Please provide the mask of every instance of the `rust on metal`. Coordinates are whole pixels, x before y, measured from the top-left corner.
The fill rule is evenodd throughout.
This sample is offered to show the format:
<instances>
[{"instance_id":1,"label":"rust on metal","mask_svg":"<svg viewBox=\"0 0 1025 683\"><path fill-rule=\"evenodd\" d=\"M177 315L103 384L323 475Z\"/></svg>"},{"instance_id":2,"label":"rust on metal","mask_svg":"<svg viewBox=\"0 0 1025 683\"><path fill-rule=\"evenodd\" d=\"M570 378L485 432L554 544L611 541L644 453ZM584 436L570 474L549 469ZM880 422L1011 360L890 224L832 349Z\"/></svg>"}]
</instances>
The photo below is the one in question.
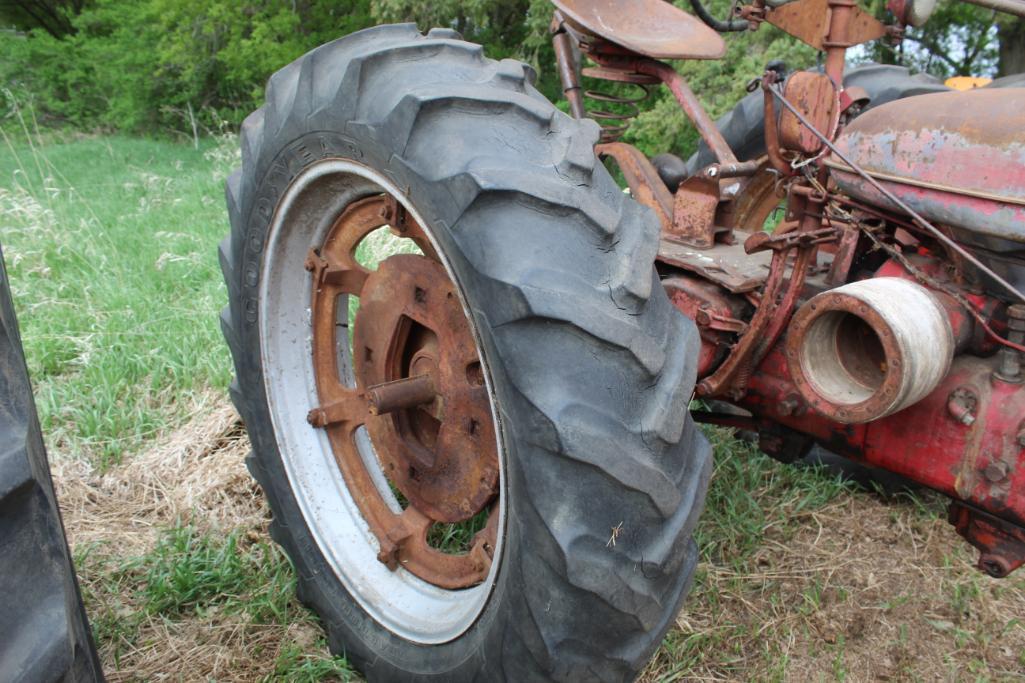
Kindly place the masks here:
<instances>
[{"instance_id":1,"label":"rust on metal","mask_svg":"<svg viewBox=\"0 0 1025 683\"><path fill-rule=\"evenodd\" d=\"M948 520L954 525L957 532L980 551L978 568L995 578L1003 578L1025 563L1025 528L1007 522L992 515L959 502L954 502L950 504Z\"/></svg>"},{"instance_id":2,"label":"rust on metal","mask_svg":"<svg viewBox=\"0 0 1025 683\"><path fill-rule=\"evenodd\" d=\"M783 177L793 175L795 171L783 156L778 120L773 93L773 87L780 76L773 70L766 70L762 78L762 86L764 95L763 108L764 134L766 145L767 158L772 168Z\"/></svg>"},{"instance_id":3,"label":"rust on metal","mask_svg":"<svg viewBox=\"0 0 1025 683\"><path fill-rule=\"evenodd\" d=\"M665 238L700 249L709 249L717 242L717 235L721 242L731 242L728 228L717 228L715 224L717 208L720 202L720 186L718 178L697 173L683 181L675 193L671 226L664 233Z\"/></svg>"},{"instance_id":4,"label":"rust on metal","mask_svg":"<svg viewBox=\"0 0 1025 683\"><path fill-rule=\"evenodd\" d=\"M815 261L817 253L816 247L799 245L792 248L774 251L761 301L745 333L725 360L714 373L699 382L696 391L699 396L726 395L735 398L742 396L754 369L775 343L788 322L803 288L809 267ZM797 223L777 227L774 235L782 236L794 230L810 233L821 227L821 203L792 193L788 201L788 212L800 217ZM795 253L786 287L782 289L784 274L791 253Z\"/></svg>"},{"instance_id":5,"label":"rust on metal","mask_svg":"<svg viewBox=\"0 0 1025 683\"><path fill-rule=\"evenodd\" d=\"M1003 345L998 352L999 366L994 372L994 378L1000 381L1010 383L1021 383L1025 378L1025 353ZM1007 341L1020 346L1025 342L1025 305L1017 304L1007 307Z\"/></svg>"},{"instance_id":6,"label":"rust on metal","mask_svg":"<svg viewBox=\"0 0 1025 683\"><path fill-rule=\"evenodd\" d=\"M741 294L755 291L765 284L770 272L771 255L767 252L751 255L745 253L742 243L747 235L739 231L735 231L735 236L739 242L734 244L716 244L710 249L700 249L682 244L676 241L665 239L661 240L658 253L658 260L681 269L698 274L734 293Z\"/></svg>"},{"instance_id":7,"label":"rust on metal","mask_svg":"<svg viewBox=\"0 0 1025 683\"><path fill-rule=\"evenodd\" d=\"M585 34L599 37L634 53L657 59L717 59L724 56L726 47L721 36L698 19L663 0L554 0L555 5L566 20L577 30Z\"/></svg>"},{"instance_id":8,"label":"rust on metal","mask_svg":"<svg viewBox=\"0 0 1025 683\"><path fill-rule=\"evenodd\" d=\"M887 189L927 219L1025 243L1025 128L1021 121L1025 105L1025 89L1002 89L928 94L891 102L871 110L851 122L836 144L839 150ZM891 202L840 160L827 161L841 189L878 206L895 209Z\"/></svg>"},{"instance_id":9,"label":"rust on metal","mask_svg":"<svg viewBox=\"0 0 1025 683\"><path fill-rule=\"evenodd\" d=\"M451 523L463 521L478 513L497 491L498 467L494 430L486 388L470 378L480 361L461 305L441 263L417 255L400 253L383 261L364 286L353 330L353 354L358 386L375 387L400 378L426 375L439 396L431 403L367 419L366 426L388 478L412 504L437 522ZM425 382L406 384L421 391Z\"/></svg>"},{"instance_id":10,"label":"rust on metal","mask_svg":"<svg viewBox=\"0 0 1025 683\"><path fill-rule=\"evenodd\" d=\"M610 142L597 145L594 152L600 157L610 157L614 159L627 182L632 198L654 210L660 221L663 233L672 229L673 197L659 176L657 171L645 155L634 146L620 142Z\"/></svg>"},{"instance_id":11,"label":"rust on metal","mask_svg":"<svg viewBox=\"0 0 1025 683\"><path fill-rule=\"evenodd\" d=\"M394 570L400 566L433 585L450 589L473 586L487 577L497 537L498 458L494 423L473 336L453 285L424 232L392 197L381 195L354 202L341 213L319 250L311 252L306 264L314 282L312 299L313 361L320 405L309 412L310 425L325 429L344 480L380 547L378 559ZM424 255L402 254L390 257L372 271L355 260L356 247L368 234L384 226L417 244ZM473 537L468 553L446 553L431 546L427 537L433 524L462 522L490 509L486 526ZM409 503L400 513L386 500L357 445L357 434L365 428L386 479ZM344 384L339 349L349 345L349 329L338 321L348 315L346 296L359 296L360 306L353 323L351 347L356 386Z\"/></svg>"},{"instance_id":12,"label":"rust on metal","mask_svg":"<svg viewBox=\"0 0 1025 683\"><path fill-rule=\"evenodd\" d=\"M369 388L366 393L370 404L369 409L372 415L381 415L401 409L411 408L429 403L436 399L437 393L432 376L425 374L386 382Z\"/></svg>"},{"instance_id":13,"label":"rust on metal","mask_svg":"<svg viewBox=\"0 0 1025 683\"><path fill-rule=\"evenodd\" d=\"M555 12L551 28L552 38L563 94L569 103L572 115L577 119L584 118L586 114L583 102L580 79L580 67L572 43L572 38L563 26L563 20L559 12Z\"/></svg>"},{"instance_id":14,"label":"rust on metal","mask_svg":"<svg viewBox=\"0 0 1025 683\"><path fill-rule=\"evenodd\" d=\"M699 377L707 375L728 352L734 335L745 332L748 326L742 320L750 307L743 298L726 292L716 284L700 277L683 274L675 274L663 280L662 284L675 307L697 324L702 341L698 362L697 373Z\"/></svg>"},{"instance_id":15,"label":"rust on metal","mask_svg":"<svg viewBox=\"0 0 1025 683\"><path fill-rule=\"evenodd\" d=\"M823 50L828 47L827 42L841 42L841 37L832 33L827 36L827 30L831 25L832 14L831 5L836 4L833 0L797 0L773 9L768 9L765 13L765 21L818 50ZM886 34L886 26L866 12L855 6L851 8L846 34L843 38L844 48L881 38Z\"/></svg>"},{"instance_id":16,"label":"rust on metal","mask_svg":"<svg viewBox=\"0 0 1025 683\"><path fill-rule=\"evenodd\" d=\"M713 120L705 110L681 74L667 64L652 60L638 60L635 66L635 71L656 76L668 87L719 162L723 164L738 163L736 157Z\"/></svg>"},{"instance_id":17,"label":"rust on metal","mask_svg":"<svg viewBox=\"0 0 1025 683\"><path fill-rule=\"evenodd\" d=\"M826 282L831 286L838 286L847 281L860 243L861 231L855 226L846 225L841 227L842 232L837 249L834 256Z\"/></svg>"},{"instance_id":18,"label":"rust on metal","mask_svg":"<svg viewBox=\"0 0 1025 683\"><path fill-rule=\"evenodd\" d=\"M658 78L651 75L603 67L587 67L582 70L583 75L592 78L612 81L636 85L653 85L661 83Z\"/></svg>"},{"instance_id":19,"label":"rust on metal","mask_svg":"<svg viewBox=\"0 0 1025 683\"><path fill-rule=\"evenodd\" d=\"M784 94L816 129L831 137L835 134L839 121L840 107L839 90L828 76L822 73L802 71L790 74L784 85ZM780 144L784 149L806 155L816 154L824 148L822 141L789 110L784 110L780 115L778 124Z\"/></svg>"},{"instance_id":20,"label":"rust on metal","mask_svg":"<svg viewBox=\"0 0 1025 683\"><path fill-rule=\"evenodd\" d=\"M808 247L837 241L837 232L834 227L829 226L808 231L796 232L791 229L797 226L797 221L781 222L774 233L761 232L753 234L744 241L744 249L746 253L753 254L769 250L775 251L786 250L796 247Z\"/></svg>"}]
</instances>

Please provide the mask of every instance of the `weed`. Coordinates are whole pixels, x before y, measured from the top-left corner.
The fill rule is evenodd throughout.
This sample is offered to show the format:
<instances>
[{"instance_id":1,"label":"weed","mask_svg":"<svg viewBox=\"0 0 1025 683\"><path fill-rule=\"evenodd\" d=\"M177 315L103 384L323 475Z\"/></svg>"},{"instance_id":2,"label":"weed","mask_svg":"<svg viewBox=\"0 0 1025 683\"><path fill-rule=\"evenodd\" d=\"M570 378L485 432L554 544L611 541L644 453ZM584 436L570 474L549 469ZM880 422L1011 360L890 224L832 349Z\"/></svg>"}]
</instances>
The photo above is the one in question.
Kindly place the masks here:
<instances>
[{"instance_id":1,"label":"weed","mask_svg":"<svg viewBox=\"0 0 1025 683\"><path fill-rule=\"evenodd\" d=\"M291 683L317 683L323 681L349 681L356 677L354 672L344 658L309 653L309 648L291 644L283 647L274 664L274 673L266 677L265 681L287 681ZM321 641L317 650L321 652L326 651L326 644Z\"/></svg>"}]
</instances>

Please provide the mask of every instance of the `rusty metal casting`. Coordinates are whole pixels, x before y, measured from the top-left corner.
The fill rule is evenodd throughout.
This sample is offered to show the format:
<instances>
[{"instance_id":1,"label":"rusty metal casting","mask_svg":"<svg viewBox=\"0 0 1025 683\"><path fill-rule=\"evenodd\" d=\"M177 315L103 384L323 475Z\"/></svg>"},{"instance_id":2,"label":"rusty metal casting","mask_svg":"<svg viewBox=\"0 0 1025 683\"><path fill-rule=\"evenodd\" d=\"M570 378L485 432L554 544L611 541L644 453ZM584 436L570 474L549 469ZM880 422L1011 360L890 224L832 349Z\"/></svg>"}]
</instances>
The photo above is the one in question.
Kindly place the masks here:
<instances>
[{"instance_id":1,"label":"rusty metal casting","mask_svg":"<svg viewBox=\"0 0 1025 683\"><path fill-rule=\"evenodd\" d=\"M663 233L672 229L673 221L673 197L659 176L657 171L646 156L634 146L619 142L610 142L595 146L595 153L600 157L610 157L614 159L628 184L632 197L640 203L653 209L660 221Z\"/></svg>"},{"instance_id":2,"label":"rusty metal casting","mask_svg":"<svg viewBox=\"0 0 1025 683\"><path fill-rule=\"evenodd\" d=\"M959 502L952 502L949 508L948 520L963 537L980 551L977 567L994 578L1003 578L1025 563L1025 529Z\"/></svg>"},{"instance_id":3,"label":"rusty metal casting","mask_svg":"<svg viewBox=\"0 0 1025 683\"><path fill-rule=\"evenodd\" d=\"M356 201L342 212L319 250L311 252L306 264L314 282L312 302L313 360L320 404L309 412L310 425L325 429L346 484L380 547L379 560L394 569L400 565L428 583L450 589L472 586L486 578L497 538L497 513L491 514L465 554L441 552L428 543L428 533L435 523L459 523L495 507L499 472L495 430L479 359L468 322L453 286L424 232L392 197L382 195ZM356 248L367 235L384 226L416 243L424 254L399 254L386 259L372 272L355 259ZM385 499L356 444L357 434L364 428L390 487L409 503L400 513ZM340 373L339 348L350 344L346 320L348 295L360 298L353 326L351 344L355 386L345 386Z\"/></svg>"},{"instance_id":4,"label":"rusty metal casting","mask_svg":"<svg viewBox=\"0 0 1025 683\"><path fill-rule=\"evenodd\" d=\"M553 0L555 5L569 23L582 33L597 36L637 54L657 59L717 59L724 56L726 47L722 38L698 19L662 0Z\"/></svg>"}]
</instances>

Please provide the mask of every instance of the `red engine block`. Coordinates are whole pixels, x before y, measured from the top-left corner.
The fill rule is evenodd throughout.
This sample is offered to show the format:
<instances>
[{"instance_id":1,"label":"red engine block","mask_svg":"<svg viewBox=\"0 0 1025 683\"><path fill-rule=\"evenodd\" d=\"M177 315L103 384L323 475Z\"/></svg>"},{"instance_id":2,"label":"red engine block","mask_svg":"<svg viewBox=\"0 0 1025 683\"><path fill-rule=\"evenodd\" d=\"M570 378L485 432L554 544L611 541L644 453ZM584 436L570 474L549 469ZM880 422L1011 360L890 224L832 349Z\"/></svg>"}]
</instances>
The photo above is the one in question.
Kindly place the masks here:
<instances>
[{"instance_id":1,"label":"red engine block","mask_svg":"<svg viewBox=\"0 0 1025 683\"><path fill-rule=\"evenodd\" d=\"M753 414L751 418L705 415L706 420L760 431L764 450L784 459L795 457L794 445L817 443L836 453L903 476L952 498L950 520L964 537L981 551L979 567L994 577L1002 577L1025 563L1025 466L1018 467L1025 455L1025 381L1001 378L1000 359L993 347L977 341L970 351L955 356L948 374L930 394L908 408L868 423L843 425L820 414L803 398L790 373L784 352L785 336L773 346L750 375L744 396L733 403ZM724 337L729 331L729 319L737 317L737 299L695 284L696 279L685 276L666 279L666 287L675 305L698 323L703 342L698 375L708 375L724 353ZM952 312L955 334L975 336L974 321L962 310ZM890 262L877 275L908 277L901 267ZM973 297L983 310L992 310L997 302Z\"/></svg>"}]
</instances>

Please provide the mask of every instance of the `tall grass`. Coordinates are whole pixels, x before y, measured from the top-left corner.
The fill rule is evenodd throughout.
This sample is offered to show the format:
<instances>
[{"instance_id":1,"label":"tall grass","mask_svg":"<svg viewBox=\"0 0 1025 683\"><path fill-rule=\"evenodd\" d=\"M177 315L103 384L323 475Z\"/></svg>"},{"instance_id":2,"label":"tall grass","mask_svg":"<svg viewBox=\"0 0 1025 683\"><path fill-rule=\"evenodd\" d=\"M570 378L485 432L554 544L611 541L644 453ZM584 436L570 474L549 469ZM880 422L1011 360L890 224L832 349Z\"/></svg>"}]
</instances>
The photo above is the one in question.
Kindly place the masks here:
<instances>
[{"instance_id":1,"label":"tall grass","mask_svg":"<svg viewBox=\"0 0 1025 683\"><path fill-rule=\"evenodd\" d=\"M18 109L0 128L0 234L43 427L53 451L84 457L104 467L137 448L147 437L180 423L186 416L192 394L209 387L225 388L232 365L218 331L217 310L226 301L217 264L216 245L227 229L223 206L223 179L237 159L237 142L230 136L204 142L196 149L160 141L113 137L78 136L54 139L39 132L30 116Z\"/></svg>"}]
</instances>

